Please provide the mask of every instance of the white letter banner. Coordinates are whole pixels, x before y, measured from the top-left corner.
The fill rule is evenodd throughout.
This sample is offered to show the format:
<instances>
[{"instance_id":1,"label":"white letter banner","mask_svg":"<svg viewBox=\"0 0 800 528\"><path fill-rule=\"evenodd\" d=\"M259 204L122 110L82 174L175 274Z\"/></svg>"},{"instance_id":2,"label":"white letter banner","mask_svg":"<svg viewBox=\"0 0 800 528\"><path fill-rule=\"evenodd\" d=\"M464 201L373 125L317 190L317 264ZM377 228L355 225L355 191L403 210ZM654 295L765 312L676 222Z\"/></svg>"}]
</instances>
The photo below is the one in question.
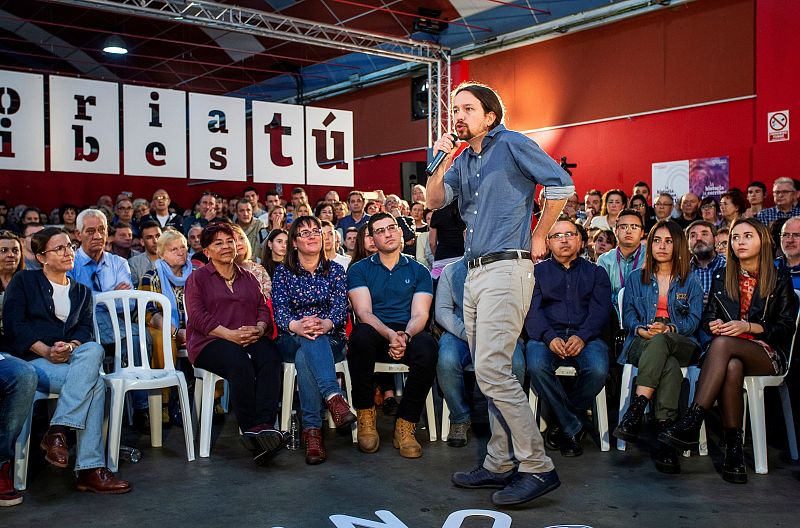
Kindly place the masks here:
<instances>
[{"instance_id":1,"label":"white letter banner","mask_svg":"<svg viewBox=\"0 0 800 528\"><path fill-rule=\"evenodd\" d=\"M4 71L0 71L0 170L19 170L44 171L44 118L43 75Z\"/></svg>"},{"instance_id":2,"label":"white letter banner","mask_svg":"<svg viewBox=\"0 0 800 528\"><path fill-rule=\"evenodd\" d=\"M124 171L125 175L186 178L186 96L184 91L151 88L142 86L123 85L124 161Z\"/></svg>"},{"instance_id":3,"label":"white letter banner","mask_svg":"<svg viewBox=\"0 0 800 528\"><path fill-rule=\"evenodd\" d=\"M257 101L252 101L252 108L253 180L257 183L276 183L305 184L304 111L303 106Z\"/></svg>"},{"instance_id":4,"label":"white letter banner","mask_svg":"<svg viewBox=\"0 0 800 528\"><path fill-rule=\"evenodd\" d=\"M246 181L245 106L245 99L238 98L189 93L190 160L190 179L238 181Z\"/></svg>"},{"instance_id":5,"label":"white letter banner","mask_svg":"<svg viewBox=\"0 0 800 528\"><path fill-rule=\"evenodd\" d=\"M353 127L352 112L348 111L310 107L306 107L306 146L307 184L312 185L354 187L353 164L354 160L353 149Z\"/></svg>"},{"instance_id":6,"label":"white letter banner","mask_svg":"<svg viewBox=\"0 0 800 528\"><path fill-rule=\"evenodd\" d=\"M119 85L115 83L54 76L49 76L50 98L50 119L51 167L52 171L115 174L119 174Z\"/></svg>"}]
</instances>

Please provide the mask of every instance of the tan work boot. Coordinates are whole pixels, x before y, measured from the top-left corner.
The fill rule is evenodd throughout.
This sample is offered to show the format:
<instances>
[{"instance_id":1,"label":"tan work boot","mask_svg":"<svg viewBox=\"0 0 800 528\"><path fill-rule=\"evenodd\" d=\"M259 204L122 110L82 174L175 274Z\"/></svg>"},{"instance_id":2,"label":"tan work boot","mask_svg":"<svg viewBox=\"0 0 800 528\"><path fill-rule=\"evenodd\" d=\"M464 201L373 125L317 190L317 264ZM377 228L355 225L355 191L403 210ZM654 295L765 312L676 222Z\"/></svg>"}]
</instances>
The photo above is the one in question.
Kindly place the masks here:
<instances>
[{"instance_id":1,"label":"tan work boot","mask_svg":"<svg viewBox=\"0 0 800 528\"><path fill-rule=\"evenodd\" d=\"M395 424L393 442L393 446L400 449L400 455L406 458L418 458L422 456L422 450L420 445L415 438L415 430L416 424L407 421L399 417Z\"/></svg>"},{"instance_id":2,"label":"tan work boot","mask_svg":"<svg viewBox=\"0 0 800 528\"><path fill-rule=\"evenodd\" d=\"M373 453L377 451L379 447L380 441L378 433L376 429L376 409L373 407L368 409L356 410L357 416L357 440L359 449L366 453Z\"/></svg>"}]
</instances>

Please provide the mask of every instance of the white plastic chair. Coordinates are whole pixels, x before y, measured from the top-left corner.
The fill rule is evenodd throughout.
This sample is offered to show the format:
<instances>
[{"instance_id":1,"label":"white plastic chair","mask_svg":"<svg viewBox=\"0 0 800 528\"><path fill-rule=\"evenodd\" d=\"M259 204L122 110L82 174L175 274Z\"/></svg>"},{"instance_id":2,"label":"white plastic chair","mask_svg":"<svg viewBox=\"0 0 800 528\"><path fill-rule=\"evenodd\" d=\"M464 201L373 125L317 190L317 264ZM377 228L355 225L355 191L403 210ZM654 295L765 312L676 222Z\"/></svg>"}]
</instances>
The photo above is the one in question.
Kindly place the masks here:
<instances>
[{"instance_id":1,"label":"white plastic chair","mask_svg":"<svg viewBox=\"0 0 800 528\"><path fill-rule=\"evenodd\" d=\"M630 363L626 363L623 368L623 373L621 381L619 412L619 420L623 417L629 406L633 395L633 381L639 370ZM684 377L689 383L689 390L688 401L693 402L696 385L699 378L700 368L696 366L689 366L681 369ZM706 456L708 452L706 429L705 422L703 422L700 432L698 453L702 456ZM618 295L618 304L620 316L620 327L623 328L622 310L623 304L623 297L625 288L623 286ZM617 450L622 451L626 451L626 442L621 439L617 439ZM686 450L683 454L688 457L690 452Z\"/></svg>"},{"instance_id":2,"label":"white plastic chair","mask_svg":"<svg viewBox=\"0 0 800 528\"><path fill-rule=\"evenodd\" d=\"M296 381L296 368L294 363L283 362L283 380L282 399L280 419L280 427L282 431L288 431L290 424L291 412L294 396ZM343 374L347 400L352 410L352 385L347 360L335 363L335 372ZM352 428L352 435L353 443L357 443L357 435L355 425ZM330 428L334 430L335 426L332 418L328 412L328 420Z\"/></svg>"},{"instance_id":3,"label":"white plastic chair","mask_svg":"<svg viewBox=\"0 0 800 528\"><path fill-rule=\"evenodd\" d=\"M427 422L429 433L430 442L437 441L436 421L433 398L432 388L428 394L426 401L426 410ZM409 371L409 367L401 363L387 363L375 362L374 373L407 374ZM357 423L353 430L355 436L357 434ZM358 440L354 437L354 443Z\"/></svg>"},{"instance_id":4,"label":"white plastic chair","mask_svg":"<svg viewBox=\"0 0 800 528\"><path fill-rule=\"evenodd\" d=\"M610 450L609 430L605 386L603 386L600 392L596 395L594 404L593 415L597 424L600 441L601 451L605 452ZM561 366L556 371L556 376L573 377L577 377L577 372L575 368L570 366ZM529 401L531 409L535 417L538 415L538 397L531 386L529 393ZM540 418L540 429L545 421Z\"/></svg>"},{"instance_id":5,"label":"white plastic chair","mask_svg":"<svg viewBox=\"0 0 800 528\"><path fill-rule=\"evenodd\" d=\"M57 399L59 395L55 393L48 394L36 391L30 413L23 425L15 444L14 475L14 485L17 490L22 491L26 489L28 465L30 452L30 440L33 409L36 402L44 399L53 400Z\"/></svg>"},{"instance_id":6,"label":"white plastic chair","mask_svg":"<svg viewBox=\"0 0 800 528\"><path fill-rule=\"evenodd\" d=\"M161 389L173 386L177 387L183 416L189 416L190 411L187 386L183 373L174 368L171 346L171 303L163 294L143 291L120 290L100 293L94 297L95 312L101 303L112 314L110 318L115 337L114 372L103 377L111 392L111 399L109 425L108 466L110 470L116 472L118 468L121 430L125 394L132 390L149 390L151 446L156 447L162 446L162 423L160 419L162 404ZM160 304L162 311L162 336L164 351L164 369L154 369L150 367L146 349L146 329L145 316L147 305L152 302ZM127 307L131 300L135 302L137 311L141 365L136 367L134 360L133 339L126 339L126 350L122 350L122 336L118 317L114 316L118 301ZM195 460L193 429L186 423L183 428L188 461ZM122 310L126 336L132 335L133 324L130 309ZM94 322L95 335L99 338L96 316ZM122 367L122 354L127 358L127 367Z\"/></svg>"},{"instance_id":7,"label":"white plastic chair","mask_svg":"<svg viewBox=\"0 0 800 528\"><path fill-rule=\"evenodd\" d=\"M199 440L199 457L206 458L210 456L210 451L211 435L214 407L214 399L215 389L217 382L223 380L220 376L197 367L193 367L196 379L194 389L195 418L199 426L200 433ZM187 426L185 419L184 426Z\"/></svg>"},{"instance_id":8,"label":"white plastic chair","mask_svg":"<svg viewBox=\"0 0 800 528\"><path fill-rule=\"evenodd\" d=\"M750 413L751 433L753 440L753 448L756 474L768 474L768 462L766 438L764 391L765 387L777 387L780 393L791 459L798 460L798 450L792 408L788 388L785 381L792 359L794 341L797 337L797 328L800 323L800 311L796 319L796 327L792 343L787 360L787 369L784 374L775 376L746 376L744 380L745 400L745 414ZM794 291L800 302L800 290Z\"/></svg>"}]
</instances>

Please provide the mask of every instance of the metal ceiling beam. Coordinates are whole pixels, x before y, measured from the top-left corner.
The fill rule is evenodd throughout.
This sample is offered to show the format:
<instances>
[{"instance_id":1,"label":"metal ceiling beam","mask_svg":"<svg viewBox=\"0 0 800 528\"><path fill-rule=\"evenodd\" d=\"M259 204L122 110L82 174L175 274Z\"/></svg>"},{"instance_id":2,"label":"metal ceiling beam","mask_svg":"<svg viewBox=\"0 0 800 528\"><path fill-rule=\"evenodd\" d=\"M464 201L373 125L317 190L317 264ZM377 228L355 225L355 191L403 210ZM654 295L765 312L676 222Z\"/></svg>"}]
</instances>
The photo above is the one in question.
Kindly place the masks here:
<instances>
[{"instance_id":1,"label":"metal ceiling beam","mask_svg":"<svg viewBox=\"0 0 800 528\"><path fill-rule=\"evenodd\" d=\"M434 64L439 63L441 54L450 51L436 43L394 37L291 17L269 12L201 0L50 0L51 2L157 19L165 21L250 34L258 36L336 49L349 52L364 53L406 61Z\"/></svg>"}]
</instances>

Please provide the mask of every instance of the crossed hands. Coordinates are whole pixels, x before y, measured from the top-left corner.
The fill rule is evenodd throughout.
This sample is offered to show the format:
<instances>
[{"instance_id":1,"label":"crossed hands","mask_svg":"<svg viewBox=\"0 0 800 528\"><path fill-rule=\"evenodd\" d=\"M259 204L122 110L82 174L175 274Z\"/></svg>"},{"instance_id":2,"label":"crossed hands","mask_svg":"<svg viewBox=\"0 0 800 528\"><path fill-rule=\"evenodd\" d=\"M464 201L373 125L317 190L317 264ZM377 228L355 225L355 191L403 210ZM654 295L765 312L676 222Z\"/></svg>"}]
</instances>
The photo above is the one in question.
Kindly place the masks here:
<instances>
[{"instance_id":1,"label":"crossed hands","mask_svg":"<svg viewBox=\"0 0 800 528\"><path fill-rule=\"evenodd\" d=\"M47 358L50 362L58 364L59 363L65 363L69 360L74 349L74 344L62 341L56 341L48 350Z\"/></svg>"},{"instance_id":2,"label":"crossed hands","mask_svg":"<svg viewBox=\"0 0 800 528\"><path fill-rule=\"evenodd\" d=\"M405 354L407 343L407 334L401 331L392 331L389 337L389 348L388 355L395 360L400 360Z\"/></svg>"},{"instance_id":3,"label":"crossed hands","mask_svg":"<svg viewBox=\"0 0 800 528\"><path fill-rule=\"evenodd\" d=\"M257 326L242 326L237 329L229 329L227 339L232 342L244 347L255 343L263 334L261 329Z\"/></svg>"},{"instance_id":4,"label":"crossed hands","mask_svg":"<svg viewBox=\"0 0 800 528\"><path fill-rule=\"evenodd\" d=\"M311 340L315 340L319 336L324 334L333 329L333 323L329 320L320 319L317 315L310 315L297 320L292 321L289 325L289 330L297 335Z\"/></svg>"},{"instance_id":5,"label":"crossed hands","mask_svg":"<svg viewBox=\"0 0 800 528\"><path fill-rule=\"evenodd\" d=\"M728 322L724 322L719 319L709 322L709 328L713 335L730 336L734 337L749 331L750 327L750 323L740 320L733 320Z\"/></svg>"},{"instance_id":6,"label":"crossed hands","mask_svg":"<svg viewBox=\"0 0 800 528\"><path fill-rule=\"evenodd\" d=\"M572 357L579 355L585 346L585 342L581 338L576 335L572 335L565 341L559 336L550 341L549 347L552 352L561 358Z\"/></svg>"}]
</instances>

